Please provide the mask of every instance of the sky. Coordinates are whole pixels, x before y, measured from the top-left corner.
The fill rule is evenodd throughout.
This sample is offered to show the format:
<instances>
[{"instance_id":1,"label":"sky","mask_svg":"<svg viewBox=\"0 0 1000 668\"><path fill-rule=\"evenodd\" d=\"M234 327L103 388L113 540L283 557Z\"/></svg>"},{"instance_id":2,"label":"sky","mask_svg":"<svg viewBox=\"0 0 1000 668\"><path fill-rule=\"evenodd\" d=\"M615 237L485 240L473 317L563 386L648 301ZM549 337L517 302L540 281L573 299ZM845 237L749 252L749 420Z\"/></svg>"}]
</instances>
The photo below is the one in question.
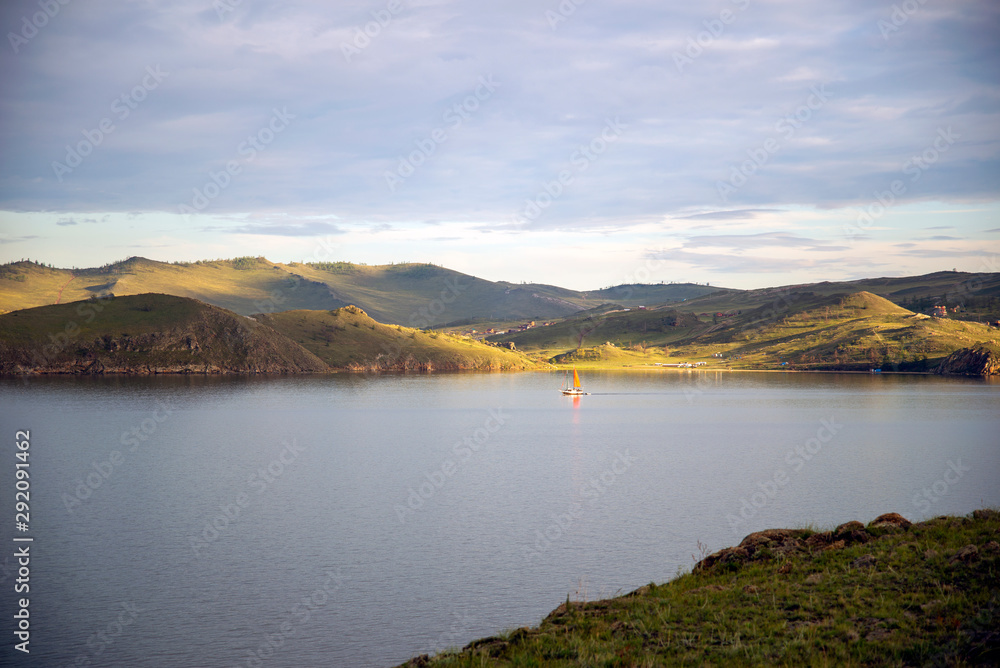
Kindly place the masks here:
<instances>
[{"instance_id":1,"label":"sky","mask_svg":"<svg viewBox=\"0 0 1000 668\"><path fill-rule=\"evenodd\" d=\"M429 262L489 279L546 283L584 290L637 282L695 282L741 288L951 270L1000 272L1000 3L989 0L814 1L512 0L488 4L451 0L87 0L6 0L0 17L0 263L28 258L61 267L91 267L133 256L176 262L260 254L274 261Z\"/></svg>"}]
</instances>

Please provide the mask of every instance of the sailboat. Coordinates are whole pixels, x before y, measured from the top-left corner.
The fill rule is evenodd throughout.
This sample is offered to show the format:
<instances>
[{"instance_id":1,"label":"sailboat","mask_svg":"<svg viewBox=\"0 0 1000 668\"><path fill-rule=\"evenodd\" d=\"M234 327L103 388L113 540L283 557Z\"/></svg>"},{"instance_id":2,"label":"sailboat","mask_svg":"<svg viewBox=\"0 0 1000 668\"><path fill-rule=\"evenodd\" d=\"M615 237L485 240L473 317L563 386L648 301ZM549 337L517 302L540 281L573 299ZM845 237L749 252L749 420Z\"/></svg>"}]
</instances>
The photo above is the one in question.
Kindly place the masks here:
<instances>
[{"instance_id":1,"label":"sailboat","mask_svg":"<svg viewBox=\"0 0 1000 668\"><path fill-rule=\"evenodd\" d=\"M573 383L572 387L564 387L561 391L563 395L578 396L588 394L583 391L581 386L579 376L575 368L573 371Z\"/></svg>"}]
</instances>

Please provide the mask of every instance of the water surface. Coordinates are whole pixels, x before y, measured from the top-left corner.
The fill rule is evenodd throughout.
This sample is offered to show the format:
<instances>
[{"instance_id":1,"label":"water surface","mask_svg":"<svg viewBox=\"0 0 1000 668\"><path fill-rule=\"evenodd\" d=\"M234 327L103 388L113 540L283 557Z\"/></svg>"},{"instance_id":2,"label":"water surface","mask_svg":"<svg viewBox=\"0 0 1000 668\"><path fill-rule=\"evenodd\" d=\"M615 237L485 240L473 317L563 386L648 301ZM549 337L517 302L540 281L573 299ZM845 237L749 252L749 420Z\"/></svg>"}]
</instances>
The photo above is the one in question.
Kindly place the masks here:
<instances>
[{"instance_id":1,"label":"water surface","mask_svg":"<svg viewBox=\"0 0 1000 668\"><path fill-rule=\"evenodd\" d=\"M825 527L894 510L913 520L1000 504L1000 384L983 380L909 376L686 372L673 370L643 373L587 372L582 379L591 395L576 399L560 396L561 373L235 378L182 377L9 379L0 384L0 421L7 435L5 481L13 479L14 430L31 429L32 662L67 667L81 658L106 666L385 666L517 626L536 624L568 595L590 599L623 593L691 567L700 542L712 550L736 543L751 530L809 524ZM0 603L9 621L15 601L9 592ZM4 493L0 510L12 519L13 501ZM9 558L0 577L13 580Z\"/></svg>"}]
</instances>

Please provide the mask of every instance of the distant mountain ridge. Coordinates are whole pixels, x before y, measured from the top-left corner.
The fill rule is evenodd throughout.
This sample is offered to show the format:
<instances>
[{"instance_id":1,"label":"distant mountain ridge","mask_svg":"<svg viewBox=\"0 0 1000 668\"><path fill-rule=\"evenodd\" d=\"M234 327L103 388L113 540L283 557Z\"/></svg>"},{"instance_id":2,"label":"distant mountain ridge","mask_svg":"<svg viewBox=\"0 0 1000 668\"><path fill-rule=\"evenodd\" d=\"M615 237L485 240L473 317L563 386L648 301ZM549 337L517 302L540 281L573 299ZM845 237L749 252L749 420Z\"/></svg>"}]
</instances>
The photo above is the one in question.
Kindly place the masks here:
<instances>
[{"instance_id":1,"label":"distant mountain ridge","mask_svg":"<svg viewBox=\"0 0 1000 668\"><path fill-rule=\"evenodd\" d=\"M279 264L259 257L171 264L135 257L98 268L68 270L51 268L32 262L18 262L0 266L0 312L82 299L109 292L120 295L154 292L198 299L244 315L300 309L329 310L355 304L379 322L425 328L456 321L540 319L560 318L610 300L631 304L670 302L718 292L718 288L689 284L620 286L585 293L548 285L493 282L430 264L403 264L371 266L339 262Z\"/></svg>"},{"instance_id":2,"label":"distant mountain ridge","mask_svg":"<svg viewBox=\"0 0 1000 668\"><path fill-rule=\"evenodd\" d=\"M625 307L675 305L693 313L727 312L765 307L782 308L790 295L809 293L817 295L849 294L867 291L914 311L925 311L939 303L977 309L993 319L1000 317L1000 273L937 272L914 277L887 277L742 290L689 283L622 285L598 290L576 291L556 286L489 281L431 264L412 263L370 266L345 262L275 263L260 256L186 263L166 263L137 257L99 267L83 269L58 269L27 261L0 264L0 312L89 298L110 292L119 295L161 293L197 299L245 315L296 310L329 310L356 305L378 322L422 328L489 322L556 320L610 303Z\"/></svg>"}]
</instances>

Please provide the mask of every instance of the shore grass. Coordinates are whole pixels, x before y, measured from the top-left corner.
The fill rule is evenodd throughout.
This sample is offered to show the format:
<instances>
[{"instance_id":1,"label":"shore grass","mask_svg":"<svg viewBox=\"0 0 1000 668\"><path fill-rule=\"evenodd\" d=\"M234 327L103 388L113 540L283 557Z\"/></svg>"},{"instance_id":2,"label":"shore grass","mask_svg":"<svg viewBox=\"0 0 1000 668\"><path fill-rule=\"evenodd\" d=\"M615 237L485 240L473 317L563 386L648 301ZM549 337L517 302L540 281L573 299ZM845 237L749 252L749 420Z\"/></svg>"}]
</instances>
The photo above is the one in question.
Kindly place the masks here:
<instances>
[{"instance_id":1,"label":"shore grass","mask_svg":"<svg viewBox=\"0 0 1000 668\"><path fill-rule=\"evenodd\" d=\"M985 509L966 517L942 517L908 526L850 523L824 533L809 528L783 533L780 540L748 537L741 546L758 539L756 551L737 548L711 556L690 572L662 585L651 584L624 596L606 600L563 603L537 627L517 629L470 643L464 649L411 659L405 666L461 667L506 666L661 666L684 665L741 666L942 666L999 665L1000 650L1000 512Z\"/></svg>"}]
</instances>

